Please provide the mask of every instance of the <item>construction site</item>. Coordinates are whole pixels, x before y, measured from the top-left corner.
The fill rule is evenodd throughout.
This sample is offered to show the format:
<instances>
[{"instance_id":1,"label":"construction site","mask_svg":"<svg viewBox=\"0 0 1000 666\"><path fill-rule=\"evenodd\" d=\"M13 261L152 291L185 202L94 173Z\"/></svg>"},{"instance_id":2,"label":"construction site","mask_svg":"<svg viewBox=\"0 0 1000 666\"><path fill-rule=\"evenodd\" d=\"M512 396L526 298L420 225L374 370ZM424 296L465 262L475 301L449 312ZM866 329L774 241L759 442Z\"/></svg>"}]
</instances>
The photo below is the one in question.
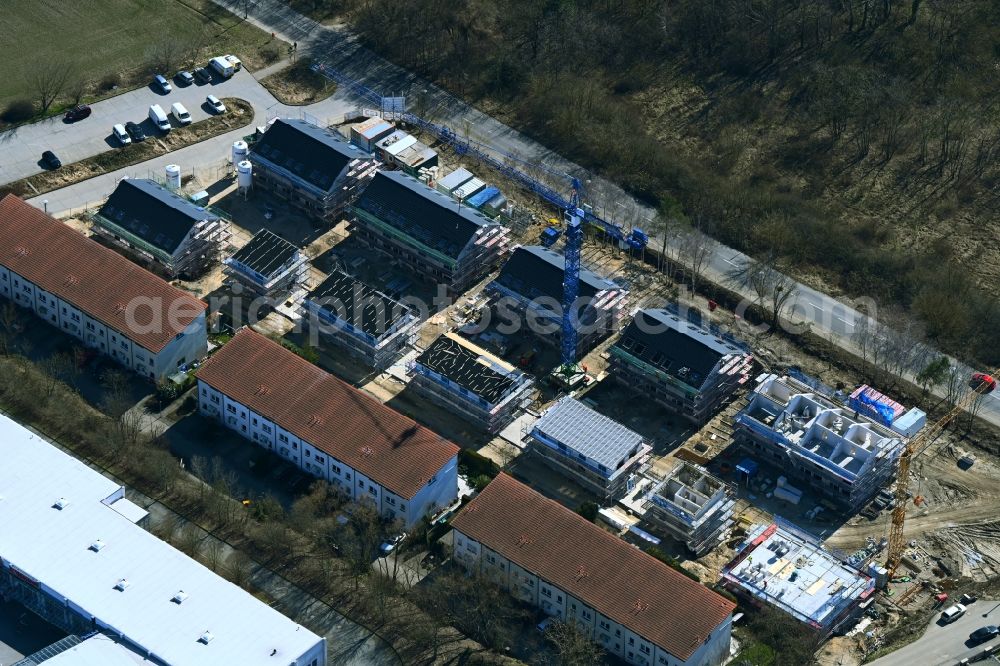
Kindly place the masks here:
<instances>
[{"instance_id":1,"label":"construction site","mask_svg":"<svg viewBox=\"0 0 1000 666\"><path fill-rule=\"evenodd\" d=\"M580 199L587 195L578 182L568 183L559 200L530 188L511 163L457 147L415 121L406 127L416 141L396 137L393 119L357 119L319 133L285 123L259 128L227 163L171 190L217 211L219 248L197 277L178 274L174 282L201 298L227 300L215 313L219 334L248 321L260 332L303 345L312 319L325 325L315 343L315 364L465 448L487 456L525 485L573 510L590 501L599 505L597 524L644 550L655 547L708 584L720 583L749 607L771 605L828 639L820 651L846 664L857 663L892 644L895 628L930 616L941 595L967 591L994 579L1000 569L1000 462L982 443L995 435L977 423L974 433L946 424L970 421L908 386L898 392L921 407L907 408L870 386L862 364L821 359L785 335L757 335L749 322L686 287L685 275L668 275L638 229L604 220ZM343 164L323 182L351 181L330 200L281 205L292 194L274 189L295 176L295 150L313 150L315 140L342 156ZM544 330L499 330L496 317L503 298L517 315L545 323ZM248 302L232 300L236 286L275 297L253 322ZM249 148L273 173L258 187L253 170L236 169ZM452 299L420 313L412 301L425 299L441 283ZM96 217L72 222L83 231L106 235ZM573 318L558 308L582 297L584 305ZM417 156L392 148L419 145Z\"/></svg>"}]
</instances>

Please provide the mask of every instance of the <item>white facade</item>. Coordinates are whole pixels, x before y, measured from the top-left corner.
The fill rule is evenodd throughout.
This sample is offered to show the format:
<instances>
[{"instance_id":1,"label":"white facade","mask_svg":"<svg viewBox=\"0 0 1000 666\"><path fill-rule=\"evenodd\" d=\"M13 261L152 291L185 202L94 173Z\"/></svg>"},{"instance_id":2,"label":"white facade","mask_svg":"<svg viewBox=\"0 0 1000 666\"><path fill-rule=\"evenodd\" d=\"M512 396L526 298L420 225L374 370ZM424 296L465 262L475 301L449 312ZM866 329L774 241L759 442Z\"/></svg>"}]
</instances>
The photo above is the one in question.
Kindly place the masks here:
<instances>
[{"instance_id":1,"label":"white facade","mask_svg":"<svg viewBox=\"0 0 1000 666\"><path fill-rule=\"evenodd\" d=\"M199 408L202 414L220 421L226 426L264 448L293 463L304 471L343 489L353 501L369 500L373 502L381 514L390 519L400 519L408 528L436 508L449 505L457 497L457 456L453 456L413 498L407 498L400 496L364 474L288 431L239 402L234 400L203 381L198 380Z\"/></svg>"},{"instance_id":2,"label":"white facade","mask_svg":"<svg viewBox=\"0 0 1000 666\"><path fill-rule=\"evenodd\" d=\"M455 528L454 533L454 558L466 568L483 573L521 601L534 605L549 615L567 622L572 621L608 653L619 657L631 664L642 666L715 666L723 663L729 654L731 627L731 616L714 630L696 652L687 660L681 660L558 587L522 568L498 553Z\"/></svg>"},{"instance_id":3,"label":"white facade","mask_svg":"<svg viewBox=\"0 0 1000 666\"><path fill-rule=\"evenodd\" d=\"M205 356L207 345L207 332L204 311L159 352L153 352L135 343L127 335L91 317L72 304L39 287L12 270L0 265L0 295L11 300L17 305L30 310L51 325L79 339L87 346L97 350L151 381L156 381L176 372L181 365L188 364Z\"/></svg>"}]
</instances>

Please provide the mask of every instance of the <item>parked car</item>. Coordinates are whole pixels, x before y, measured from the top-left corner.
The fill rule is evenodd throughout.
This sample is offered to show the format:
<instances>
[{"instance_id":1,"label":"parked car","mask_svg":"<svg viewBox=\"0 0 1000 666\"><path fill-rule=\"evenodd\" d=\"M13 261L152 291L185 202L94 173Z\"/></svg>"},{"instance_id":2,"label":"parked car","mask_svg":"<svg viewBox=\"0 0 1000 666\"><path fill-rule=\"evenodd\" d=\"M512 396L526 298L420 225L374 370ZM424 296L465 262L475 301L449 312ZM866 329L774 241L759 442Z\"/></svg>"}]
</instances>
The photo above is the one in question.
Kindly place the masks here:
<instances>
[{"instance_id":1,"label":"parked car","mask_svg":"<svg viewBox=\"0 0 1000 666\"><path fill-rule=\"evenodd\" d=\"M162 107L158 104L150 105L149 114L149 118L158 129L163 132L169 132L171 129L171 125L167 116Z\"/></svg>"},{"instance_id":2,"label":"parked car","mask_svg":"<svg viewBox=\"0 0 1000 666\"><path fill-rule=\"evenodd\" d=\"M208 69L204 67L201 67L194 70L193 75L196 83L201 84L205 84L210 83L212 79L211 74Z\"/></svg>"},{"instance_id":3,"label":"parked car","mask_svg":"<svg viewBox=\"0 0 1000 666\"><path fill-rule=\"evenodd\" d=\"M51 151L44 151L42 155L42 162L45 167L54 170L61 168L62 164L58 157Z\"/></svg>"},{"instance_id":4,"label":"parked car","mask_svg":"<svg viewBox=\"0 0 1000 666\"><path fill-rule=\"evenodd\" d=\"M963 604L958 603L944 610L941 615L941 620L945 625L953 622L965 614L966 608Z\"/></svg>"},{"instance_id":5,"label":"parked car","mask_svg":"<svg viewBox=\"0 0 1000 666\"><path fill-rule=\"evenodd\" d=\"M78 105L66 111L64 119L69 122L73 122L87 118L91 115L91 108L86 105Z\"/></svg>"},{"instance_id":6,"label":"parked car","mask_svg":"<svg viewBox=\"0 0 1000 666\"><path fill-rule=\"evenodd\" d=\"M536 626L538 631L544 634L548 629L555 621L556 619L550 616L545 618L540 622Z\"/></svg>"},{"instance_id":7,"label":"parked car","mask_svg":"<svg viewBox=\"0 0 1000 666\"><path fill-rule=\"evenodd\" d=\"M184 125L190 124L192 121L190 114L182 104L178 102L173 104L171 108L171 112L177 120L179 124Z\"/></svg>"},{"instance_id":8,"label":"parked car","mask_svg":"<svg viewBox=\"0 0 1000 666\"><path fill-rule=\"evenodd\" d=\"M162 75L158 74L154 76L154 84L164 93L169 93L172 91L172 87L167 79Z\"/></svg>"},{"instance_id":9,"label":"parked car","mask_svg":"<svg viewBox=\"0 0 1000 666\"><path fill-rule=\"evenodd\" d=\"M131 143L131 138L126 130L125 126L121 124L115 124L112 129L112 133L122 146L127 145Z\"/></svg>"},{"instance_id":10,"label":"parked car","mask_svg":"<svg viewBox=\"0 0 1000 666\"><path fill-rule=\"evenodd\" d=\"M221 114L226 112L226 107L216 96L212 95L208 95L206 98L206 102L214 113Z\"/></svg>"},{"instance_id":11,"label":"parked car","mask_svg":"<svg viewBox=\"0 0 1000 666\"><path fill-rule=\"evenodd\" d=\"M194 79L193 75L189 72L185 70L180 70L175 76L175 80L179 83L186 86L194 83Z\"/></svg>"},{"instance_id":12,"label":"parked car","mask_svg":"<svg viewBox=\"0 0 1000 666\"><path fill-rule=\"evenodd\" d=\"M403 532L387 540L380 545L380 550L383 555L388 555L406 538L407 534Z\"/></svg>"},{"instance_id":13,"label":"parked car","mask_svg":"<svg viewBox=\"0 0 1000 666\"><path fill-rule=\"evenodd\" d=\"M141 126L137 123L130 121L125 124L125 129L134 142L141 142L145 140L146 136L144 131Z\"/></svg>"},{"instance_id":14,"label":"parked car","mask_svg":"<svg viewBox=\"0 0 1000 666\"><path fill-rule=\"evenodd\" d=\"M971 633L969 639L975 643L980 643L991 639L999 635L1000 635L1000 627L993 625L989 625L980 628Z\"/></svg>"}]
</instances>

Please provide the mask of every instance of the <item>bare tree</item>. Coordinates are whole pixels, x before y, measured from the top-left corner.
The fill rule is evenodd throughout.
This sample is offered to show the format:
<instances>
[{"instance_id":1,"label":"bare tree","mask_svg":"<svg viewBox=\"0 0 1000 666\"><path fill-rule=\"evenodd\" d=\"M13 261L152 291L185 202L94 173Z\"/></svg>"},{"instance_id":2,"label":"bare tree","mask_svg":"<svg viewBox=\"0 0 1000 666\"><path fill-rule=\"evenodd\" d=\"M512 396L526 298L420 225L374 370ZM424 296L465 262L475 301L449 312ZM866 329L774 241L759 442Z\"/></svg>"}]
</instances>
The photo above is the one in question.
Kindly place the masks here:
<instances>
[{"instance_id":1,"label":"bare tree","mask_svg":"<svg viewBox=\"0 0 1000 666\"><path fill-rule=\"evenodd\" d=\"M46 113L56 99L62 92L71 79L74 69L73 62L66 60L43 58L37 61L30 67L27 75L28 81L40 104L42 114Z\"/></svg>"},{"instance_id":2,"label":"bare tree","mask_svg":"<svg viewBox=\"0 0 1000 666\"><path fill-rule=\"evenodd\" d=\"M237 585L246 589L248 586L252 577L254 566L253 562L246 554L241 551L234 551L228 557L225 562L225 566L223 570L225 576L232 582Z\"/></svg>"},{"instance_id":3,"label":"bare tree","mask_svg":"<svg viewBox=\"0 0 1000 666\"><path fill-rule=\"evenodd\" d=\"M166 74L178 64L187 50L186 42L176 37L165 36L150 44L146 53L149 64L154 70L161 71Z\"/></svg>"},{"instance_id":4,"label":"bare tree","mask_svg":"<svg viewBox=\"0 0 1000 666\"><path fill-rule=\"evenodd\" d=\"M75 106L81 103L87 89L87 83L86 79L79 75L73 77L67 86L66 90L71 106Z\"/></svg>"},{"instance_id":5,"label":"bare tree","mask_svg":"<svg viewBox=\"0 0 1000 666\"><path fill-rule=\"evenodd\" d=\"M11 351L11 342L21 331L23 327L22 315L12 301L6 301L0 309L0 353L7 356Z\"/></svg>"},{"instance_id":6,"label":"bare tree","mask_svg":"<svg viewBox=\"0 0 1000 666\"><path fill-rule=\"evenodd\" d=\"M214 572L218 571L224 560L224 547L221 541L215 538L211 538L206 541L203 553L203 559L205 564Z\"/></svg>"},{"instance_id":7,"label":"bare tree","mask_svg":"<svg viewBox=\"0 0 1000 666\"><path fill-rule=\"evenodd\" d=\"M587 666L603 662L604 654L603 649L582 632L572 623L558 621L552 623L545 632L546 637L555 645L560 666Z\"/></svg>"},{"instance_id":8,"label":"bare tree","mask_svg":"<svg viewBox=\"0 0 1000 666\"><path fill-rule=\"evenodd\" d=\"M690 288L692 292L696 292L704 268L713 248L711 241L698 227L686 231L681 236L679 241L681 260L687 265Z\"/></svg>"},{"instance_id":9,"label":"bare tree","mask_svg":"<svg viewBox=\"0 0 1000 666\"><path fill-rule=\"evenodd\" d=\"M177 536L177 548L189 556L195 558L200 553L203 543L204 536L201 530L192 524L189 524L182 528Z\"/></svg>"}]
</instances>

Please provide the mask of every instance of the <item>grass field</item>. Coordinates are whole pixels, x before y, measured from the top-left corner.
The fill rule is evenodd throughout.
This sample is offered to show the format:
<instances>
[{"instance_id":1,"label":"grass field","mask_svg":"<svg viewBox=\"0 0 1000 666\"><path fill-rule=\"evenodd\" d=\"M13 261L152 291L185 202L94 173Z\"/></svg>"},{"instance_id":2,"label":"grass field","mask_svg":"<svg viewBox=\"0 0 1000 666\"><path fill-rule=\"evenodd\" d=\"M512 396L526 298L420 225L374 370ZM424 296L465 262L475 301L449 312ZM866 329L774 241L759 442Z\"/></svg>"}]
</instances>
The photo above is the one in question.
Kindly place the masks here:
<instances>
[{"instance_id":1,"label":"grass field","mask_svg":"<svg viewBox=\"0 0 1000 666\"><path fill-rule=\"evenodd\" d=\"M261 66L266 60L284 56L286 45L206 0L56 0L3 0L3 28L0 33L0 109L15 98L32 98L34 93L27 77L33 67L46 58L72 61L75 75L91 83L90 92L96 92L96 84L109 75L120 74L124 86L145 78L149 57L159 44L171 43L179 53L181 61L199 61L210 55L234 53L251 69Z\"/></svg>"}]
</instances>

